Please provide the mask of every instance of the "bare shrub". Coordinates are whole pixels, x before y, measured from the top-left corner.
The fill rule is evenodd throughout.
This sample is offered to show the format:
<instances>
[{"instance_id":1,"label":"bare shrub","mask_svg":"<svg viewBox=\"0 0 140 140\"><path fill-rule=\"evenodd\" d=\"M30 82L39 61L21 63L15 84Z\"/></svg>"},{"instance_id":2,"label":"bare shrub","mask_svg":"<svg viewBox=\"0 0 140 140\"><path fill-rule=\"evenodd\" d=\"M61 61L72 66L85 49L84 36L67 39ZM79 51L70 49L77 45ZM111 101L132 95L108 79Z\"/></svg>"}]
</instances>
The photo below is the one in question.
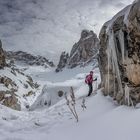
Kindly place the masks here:
<instances>
[{"instance_id":1,"label":"bare shrub","mask_svg":"<svg viewBox=\"0 0 140 140\"><path fill-rule=\"evenodd\" d=\"M79 119L76 109L75 104L76 106L76 101L73 88L71 86L70 91L70 99L69 99L67 94L65 92L65 98L68 106L71 112L75 118L78 123Z\"/></svg>"}]
</instances>

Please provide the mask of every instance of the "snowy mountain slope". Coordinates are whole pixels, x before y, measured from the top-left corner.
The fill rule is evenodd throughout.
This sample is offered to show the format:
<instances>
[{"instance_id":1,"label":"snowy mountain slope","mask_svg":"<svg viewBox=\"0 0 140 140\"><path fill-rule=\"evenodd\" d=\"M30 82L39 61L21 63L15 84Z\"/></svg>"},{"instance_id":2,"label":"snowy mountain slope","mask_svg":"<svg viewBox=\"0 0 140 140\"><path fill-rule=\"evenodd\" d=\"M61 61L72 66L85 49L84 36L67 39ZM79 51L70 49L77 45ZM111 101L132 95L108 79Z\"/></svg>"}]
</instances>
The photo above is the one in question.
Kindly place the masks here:
<instances>
[{"instance_id":1,"label":"snowy mountain slope","mask_svg":"<svg viewBox=\"0 0 140 140\"><path fill-rule=\"evenodd\" d=\"M59 2L55 0L21 0L23 1L15 0L0 0L0 16L1 14L0 23L0 32L1 32L0 36L7 51L8 50L24 50L24 51L42 55L48 58L50 57L58 61L57 59L60 54L63 50L70 51L71 46L78 40L81 30L87 28L85 29L93 30L98 33L102 25L105 21L109 19L117 12L127 4L132 2L133 0L129 1L129 2L125 0L121 1L111 2L109 4L105 4L105 8L103 2L101 1L85 0L75 0L71 1L67 0L59 0Z\"/></svg>"},{"instance_id":2,"label":"snowy mountain slope","mask_svg":"<svg viewBox=\"0 0 140 140\"><path fill-rule=\"evenodd\" d=\"M55 72L55 68L43 69L45 68L32 66L29 67L25 70L24 71L25 74L30 74L35 81L38 81L42 83L54 83L58 82L59 83L60 81L61 85L63 85L62 83L65 81L72 79L77 75L77 79L78 78L80 79L79 75L84 72L87 73L94 68L92 67L94 66L90 66L90 65L86 67L84 67L84 69L81 67L77 67L74 69L68 70L70 69L64 69L61 73L57 73ZM74 85L76 82L75 80ZM20 68L23 69L23 67Z\"/></svg>"},{"instance_id":3,"label":"snowy mountain slope","mask_svg":"<svg viewBox=\"0 0 140 140\"><path fill-rule=\"evenodd\" d=\"M3 140L11 139L24 140L34 139L35 140L57 140L58 138L62 140L70 140L72 139L83 140L87 139L92 140L92 139L97 140L103 140L101 139L108 140L135 140L139 139L140 135L138 131L139 131L140 127L138 122L139 122L140 109L129 108L125 106L119 106L109 97L104 97L99 90L96 95L86 98L86 105L87 109L83 111L81 107L82 100L81 98L86 95L88 89L84 82L84 74L86 73L81 73L71 79L71 82L77 84L73 81L77 81L78 85L78 89L75 93L77 98L76 103L76 109L79 116L79 122L77 123L72 115L69 110L64 99L63 99L56 104L48 108L36 109L38 110L26 112L26 111L17 112L3 106L0 106L0 121L1 127L0 131L1 135L0 139ZM98 70L95 70L95 74L98 76L99 75ZM83 83L76 78L80 78L83 79ZM60 84L66 85L67 81L63 82ZM60 83L52 83L58 85ZM87 72L86 70L82 72Z\"/></svg>"},{"instance_id":4,"label":"snowy mountain slope","mask_svg":"<svg viewBox=\"0 0 140 140\"><path fill-rule=\"evenodd\" d=\"M43 57L39 55L36 56L22 51L12 52L14 51L5 51L7 61L9 61L13 63L12 65L15 65L13 64L17 65L32 66L41 66L47 68L54 67L54 66L53 62L44 57Z\"/></svg>"},{"instance_id":5,"label":"snowy mountain slope","mask_svg":"<svg viewBox=\"0 0 140 140\"><path fill-rule=\"evenodd\" d=\"M83 81L85 80L83 80L89 70L90 71L92 68L92 66L88 66L87 68L86 66L84 71L87 73L79 74L79 72L83 72L83 68L80 68L80 67L70 71L67 69L65 70L60 74L55 73L53 70L46 72L48 71L37 72L33 74L32 73L32 77L42 85L44 85L42 89L42 90L41 94L37 97L36 101L34 102L30 108L30 110L34 110L40 108L49 107L55 104L61 100L64 99L65 93L69 94L70 90L70 87L73 87L74 91L80 90L78 89L84 84ZM95 74L95 77L98 77L98 81L100 81L100 76ZM59 96L59 92L63 94ZM93 71L100 71L97 69ZM47 82L46 80L47 78Z\"/></svg>"},{"instance_id":6,"label":"snowy mountain slope","mask_svg":"<svg viewBox=\"0 0 140 140\"><path fill-rule=\"evenodd\" d=\"M113 105L110 99L105 99L99 92L98 94L87 101L87 110L79 115L81 120L78 124L75 124L71 122L66 123L61 126L57 127L54 131L49 134L48 139L51 139L56 140L57 138L58 137L63 140L67 139L70 140L72 139L83 140L87 139L92 140L92 139L97 140L125 140L130 140L134 139L135 140L139 139L140 135L138 131L139 129L138 117L140 113L140 109L135 110L137 109L130 108L123 106L117 106Z\"/></svg>"},{"instance_id":7,"label":"snowy mountain slope","mask_svg":"<svg viewBox=\"0 0 140 140\"><path fill-rule=\"evenodd\" d=\"M41 90L42 86L41 86L34 82L30 76L28 75L26 75L19 70L15 68L5 67L4 69L0 70L0 103L4 105L12 108L18 110L22 110L29 106L34 102L36 98L39 94Z\"/></svg>"},{"instance_id":8,"label":"snowy mountain slope","mask_svg":"<svg viewBox=\"0 0 140 140\"><path fill-rule=\"evenodd\" d=\"M16 139L27 139L30 137L28 136L29 132L31 135L31 130L34 133L42 130L48 133L52 127L53 128L56 125L61 123L63 121L73 118L66 105L65 103L64 97L62 100L55 105L54 105L49 108L43 108L33 111L23 111L17 112L8 108L4 107L5 106L0 106L1 107L1 111L0 115L1 121L0 121L3 125L2 129L1 127L1 131L2 133L1 138L9 138L9 136L2 132L5 130L7 130L11 138L14 138L19 135L25 130L25 134L26 132L27 134L24 138L19 137ZM47 87L49 88L56 87L68 86L69 85L77 87L77 92L81 90L82 92L83 90L85 91L84 95L86 95L87 87L86 88L82 86L81 85L81 81L83 86L83 84L84 80L81 80L85 77L85 73L81 74L77 74L73 72L70 76L69 74L69 76L70 80L67 80L63 82L51 83L51 81L44 81L43 82L41 78L42 83L47 83ZM77 93L76 97L78 98L82 96L81 95L83 96L83 94L79 95ZM64 74L62 75L67 75L67 71L66 71L62 73ZM54 74L52 77L57 78L54 76L58 74ZM90 67L89 66L88 71L92 68ZM38 135L36 138L39 139ZM72 75L75 75L74 78ZM39 128L38 130L35 128ZM11 132L12 130L12 134L10 134ZM38 127L41 126L40 128ZM45 76L44 79L45 80ZM16 122L16 126L15 124Z\"/></svg>"}]
</instances>

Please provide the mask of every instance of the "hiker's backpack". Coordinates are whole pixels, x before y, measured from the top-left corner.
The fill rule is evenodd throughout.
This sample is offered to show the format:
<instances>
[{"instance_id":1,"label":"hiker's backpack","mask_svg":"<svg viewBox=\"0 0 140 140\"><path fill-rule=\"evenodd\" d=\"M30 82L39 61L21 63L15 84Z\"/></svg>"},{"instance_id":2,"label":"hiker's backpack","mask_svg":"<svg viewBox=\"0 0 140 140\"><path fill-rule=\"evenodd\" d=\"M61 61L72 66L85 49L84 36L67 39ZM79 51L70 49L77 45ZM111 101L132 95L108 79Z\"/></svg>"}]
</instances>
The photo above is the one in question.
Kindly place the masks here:
<instances>
[{"instance_id":1,"label":"hiker's backpack","mask_svg":"<svg viewBox=\"0 0 140 140\"><path fill-rule=\"evenodd\" d=\"M85 79L85 83L88 84L89 82L89 75L87 75Z\"/></svg>"}]
</instances>

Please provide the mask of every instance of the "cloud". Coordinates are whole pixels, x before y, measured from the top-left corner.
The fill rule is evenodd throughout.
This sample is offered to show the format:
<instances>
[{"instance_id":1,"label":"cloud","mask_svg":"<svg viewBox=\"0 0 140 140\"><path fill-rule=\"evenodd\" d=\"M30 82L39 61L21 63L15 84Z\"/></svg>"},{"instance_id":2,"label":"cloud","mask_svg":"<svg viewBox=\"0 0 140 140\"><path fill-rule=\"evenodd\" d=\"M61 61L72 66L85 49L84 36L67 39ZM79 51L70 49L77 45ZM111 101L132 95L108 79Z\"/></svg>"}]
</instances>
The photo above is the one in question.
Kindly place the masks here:
<instances>
[{"instance_id":1,"label":"cloud","mask_svg":"<svg viewBox=\"0 0 140 140\"><path fill-rule=\"evenodd\" d=\"M114 15L127 5L132 3L134 0L116 0L118 1L112 0L0 0L0 17L1 15L0 22L0 37L2 40L6 49L11 50L22 50L32 52L39 54L47 55L48 57L49 53L53 57L60 54L62 50L70 51L73 44L79 40L81 30L85 28L92 30L98 34L102 26L106 21L111 19Z\"/></svg>"},{"instance_id":2,"label":"cloud","mask_svg":"<svg viewBox=\"0 0 140 140\"><path fill-rule=\"evenodd\" d=\"M115 1L111 0L99 0L99 6L102 6L100 7L105 6L117 6L117 4L120 8L120 4L122 6L125 6L132 3L134 1L132 0L119 0Z\"/></svg>"}]
</instances>

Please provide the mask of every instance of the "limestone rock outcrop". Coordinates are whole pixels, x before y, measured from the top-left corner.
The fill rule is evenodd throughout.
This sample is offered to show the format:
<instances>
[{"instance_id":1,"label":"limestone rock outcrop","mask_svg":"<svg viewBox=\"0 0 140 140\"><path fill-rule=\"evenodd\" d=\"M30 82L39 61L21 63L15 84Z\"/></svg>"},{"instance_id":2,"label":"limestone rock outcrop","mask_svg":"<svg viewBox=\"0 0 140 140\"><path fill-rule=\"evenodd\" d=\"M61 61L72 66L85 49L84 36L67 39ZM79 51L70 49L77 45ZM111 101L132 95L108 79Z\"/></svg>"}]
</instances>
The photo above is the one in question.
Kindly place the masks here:
<instances>
[{"instance_id":1,"label":"limestone rock outcrop","mask_svg":"<svg viewBox=\"0 0 140 140\"><path fill-rule=\"evenodd\" d=\"M119 104L135 105L140 102L140 1L138 0L133 3L133 4L128 6L121 11L116 15L109 21L104 24L100 32L99 38L100 38L99 60L99 65L101 74L101 78L102 80L101 85L104 89L104 91L103 91L105 95L109 95L115 99L113 100L117 100Z\"/></svg>"}]
</instances>

